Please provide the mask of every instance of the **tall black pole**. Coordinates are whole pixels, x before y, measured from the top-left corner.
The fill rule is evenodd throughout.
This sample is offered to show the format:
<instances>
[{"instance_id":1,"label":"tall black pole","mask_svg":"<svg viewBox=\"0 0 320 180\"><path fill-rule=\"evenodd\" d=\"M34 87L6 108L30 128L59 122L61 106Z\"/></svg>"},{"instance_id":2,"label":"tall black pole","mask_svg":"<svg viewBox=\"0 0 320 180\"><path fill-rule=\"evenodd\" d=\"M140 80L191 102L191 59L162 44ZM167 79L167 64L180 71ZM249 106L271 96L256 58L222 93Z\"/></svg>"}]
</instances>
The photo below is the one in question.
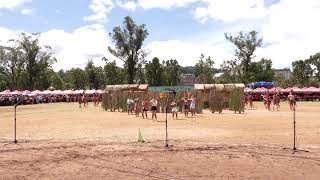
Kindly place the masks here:
<instances>
[{"instance_id":1,"label":"tall black pole","mask_svg":"<svg viewBox=\"0 0 320 180\"><path fill-rule=\"evenodd\" d=\"M296 149L296 120L295 116L296 112L295 111L295 107L293 107L293 119L294 131L294 135L293 140L294 138L293 148L294 152Z\"/></svg>"},{"instance_id":2,"label":"tall black pole","mask_svg":"<svg viewBox=\"0 0 320 180\"><path fill-rule=\"evenodd\" d=\"M168 97L167 95L166 102L166 113L165 111L166 115L166 124L165 122L166 126L166 143L165 147L169 147L168 140L168 123L167 118L168 104Z\"/></svg>"},{"instance_id":3,"label":"tall black pole","mask_svg":"<svg viewBox=\"0 0 320 180\"><path fill-rule=\"evenodd\" d=\"M14 105L14 143L16 144L17 143L16 134L16 111L17 105Z\"/></svg>"}]
</instances>

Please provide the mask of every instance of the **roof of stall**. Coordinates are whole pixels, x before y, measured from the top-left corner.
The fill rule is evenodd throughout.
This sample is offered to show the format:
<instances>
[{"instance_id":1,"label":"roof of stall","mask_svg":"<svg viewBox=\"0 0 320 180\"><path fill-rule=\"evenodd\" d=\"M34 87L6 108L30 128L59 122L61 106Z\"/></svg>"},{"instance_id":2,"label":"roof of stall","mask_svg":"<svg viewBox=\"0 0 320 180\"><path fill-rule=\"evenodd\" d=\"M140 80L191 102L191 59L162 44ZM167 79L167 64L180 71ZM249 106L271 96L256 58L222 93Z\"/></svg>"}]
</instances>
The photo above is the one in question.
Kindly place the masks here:
<instances>
[{"instance_id":1,"label":"roof of stall","mask_svg":"<svg viewBox=\"0 0 320 180\"><path fill-rule=\"evenodd\" d=\"M148 85L146 84L123 84L121 85L107 85L105 90L107 91L114 90L130 91L131 90L136 91L140 91L147 90L148 89Z\"/></svg>"},{"instance_id":2,"label":"roof of stall","mask_svg":"<svg viewBox=\"0 0 320 180\"><path fill-rule=\"evenodd\" d=\"M194 87L194 89L200 91L198 90L203 90L214 89L220 91L225 90L230 91L236 88L243 88L246 86L243 84L195 84Z\"/></svg>"},{"instance_id":3,"label":"roof of stall","mask_svg":"<svg viewBox=\"0 0 320 180\"><path fill-rule=\"evenodd\" d=\"M203 90L204 88L204 84L194 84L194 90Z\"/></svg>"},{"instance_id":4,"label":"roof of stall","mask_svg":"<svg viewBox=\"0 0 320 180\"><path fill-rule=\"evenodd\" d=\"M138 88L140 90L147 90L149 86L148 84L140 84Z\"/></svg>"}]
</instances>

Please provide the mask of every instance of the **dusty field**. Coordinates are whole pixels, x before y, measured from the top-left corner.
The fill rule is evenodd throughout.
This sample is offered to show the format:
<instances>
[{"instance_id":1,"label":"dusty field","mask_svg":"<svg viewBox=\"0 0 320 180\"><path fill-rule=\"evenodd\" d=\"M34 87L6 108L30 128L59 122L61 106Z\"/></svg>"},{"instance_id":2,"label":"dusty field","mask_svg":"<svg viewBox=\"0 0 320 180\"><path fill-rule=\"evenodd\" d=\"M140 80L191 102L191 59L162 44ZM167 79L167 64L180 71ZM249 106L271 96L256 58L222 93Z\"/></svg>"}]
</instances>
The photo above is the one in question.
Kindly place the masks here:
<instances>
[{"instance_id":1,"label":"dusty field","mask_svg":"<svg viewBox=\"0 0 320 180\"><path fill-rule=\"evenodd\" d=\"M86 108L79 109L77 104L53 104L18 107L17 118L17 129L18 145L12 144L13 130L13 107L0 107L0 179L86 179L90 178L103 179L320 179L320 103L299 103L296 112L297 122L298 148L302 150L292 154L291 148L292 144L292 118L293 114L289 112L287 104L283 103L279 112L267 112L260 103L255 103L256 108L246 110L246 114L235 114L226 110L221 114L211 114L207 111L193 118L185 118L180 114L180 120L173 120L169 115L169 142L172 146L168 149L164 148L165 129L164 114L160 114L158 119L162 122L147 120L123 113L110 113L91 105ZM139 128L142 130L146 143L136 143Z\"/></svg>"}]
</instances>

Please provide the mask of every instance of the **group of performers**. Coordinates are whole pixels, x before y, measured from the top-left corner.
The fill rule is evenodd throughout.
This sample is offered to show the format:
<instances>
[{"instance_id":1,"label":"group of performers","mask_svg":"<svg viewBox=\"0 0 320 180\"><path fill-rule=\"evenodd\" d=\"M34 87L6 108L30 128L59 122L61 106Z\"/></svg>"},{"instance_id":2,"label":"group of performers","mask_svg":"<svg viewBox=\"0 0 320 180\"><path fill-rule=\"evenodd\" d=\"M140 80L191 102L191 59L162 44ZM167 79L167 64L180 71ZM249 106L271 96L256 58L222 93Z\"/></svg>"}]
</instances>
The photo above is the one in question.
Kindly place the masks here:
<instances>
[{"instance_id":1,"label":"group of performers","mask_svg":"<svg viewBox=\"0 0 320 180\"><path fill-rule=\"evenodd\" d=\"M82 103L84 108L85 107L88 106L88 97L85 93L84 91L83 93L79 95L78 100L79 104L79 108L81 108L82 107ZM92 101L96 107L98 106L100 102L100 98L98 94L93 94L92 99Z\"/></svg>"},{"instance_id":2,"label":"group of performers","mask_svg":"<svg viewBox=\"0 0 320 180\"><path fill-rule=\"evenodd\" d=\"M263 99L265 108L270 111L272 110L275 111L279 111L280 105L280 92L278 92L272 95L267 92L268 93L262 94L261 93L262 99ZM289 106L291 111L294 110L294 109L296 105L295 95L293 95L292 90L289 94L287 99L288 99ZM253 108L253 96L251 93L245 96L245 104L251 108ZM271 106L272 104L272 108L271 110Z\"/></svg>"},{"instance_id":3,"label":"group of performers","mask_svg":"<svg viewBox=\"0 0 320 180\"><path fill-rule=\"evenodd\" d=\"M131 114L135 114L138 118L141 112L143 119L148 118L148 113L149 109L152 113L152 120L157 120L158 105L159 103L157 99L158 98L153 97L149 102L147 99L142 100L141 102L139 98L134 99L134 100L130 98L127 99L127 111L128 115ZM170 109L172 114L172 118L174 119L178 119L179 105L181 102L182 104L181 114L183 112L186 118L187 117L189 116L189 111L191 114L191 116L195 116L196 112L196 100L192 95L190 98L184 97L178 100L174 99L169 103L168 104L168 109Z\"/></svg>"}]
</instances>

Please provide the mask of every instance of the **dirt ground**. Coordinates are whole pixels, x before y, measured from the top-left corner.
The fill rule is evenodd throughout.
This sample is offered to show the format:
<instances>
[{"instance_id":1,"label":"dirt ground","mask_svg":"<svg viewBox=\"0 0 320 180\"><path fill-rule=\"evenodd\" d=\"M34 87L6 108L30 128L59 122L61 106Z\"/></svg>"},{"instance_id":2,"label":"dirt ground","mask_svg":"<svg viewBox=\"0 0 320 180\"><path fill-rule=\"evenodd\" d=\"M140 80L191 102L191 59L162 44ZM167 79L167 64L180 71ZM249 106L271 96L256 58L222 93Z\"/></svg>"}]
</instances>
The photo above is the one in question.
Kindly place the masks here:
<instances>
[{"instance_id":1,"label":"dirt ground","mask_svg":"<svg viewBox=\"0 0 320 180\"><path fill-rule=\"evenodd\" d=\"M165 114L158 114L158 122L124 113L112 112L105 112L99 107L95 107L91 104L86 108L79 109L76 103L71 103L19 106L17 110L17 132L18 144L12 143L13 133L13 107L0 107L0 179L163 179L320 179L320 103L312 102L298 103L296 115L297 127L297 143L299 151L292 153L293 133L293 114L286 103L282 103L280 111L270 112L264 109L261 103L255 103L255 108L246 110L245 114L235 114L227 110L220 114L212 114L208 111L186 119L181 113L178 120L173 120L168 113L169 148L165 148ZM143 134L146 143L136 143L139 127Z\"/></svg>"}]
</instances>

